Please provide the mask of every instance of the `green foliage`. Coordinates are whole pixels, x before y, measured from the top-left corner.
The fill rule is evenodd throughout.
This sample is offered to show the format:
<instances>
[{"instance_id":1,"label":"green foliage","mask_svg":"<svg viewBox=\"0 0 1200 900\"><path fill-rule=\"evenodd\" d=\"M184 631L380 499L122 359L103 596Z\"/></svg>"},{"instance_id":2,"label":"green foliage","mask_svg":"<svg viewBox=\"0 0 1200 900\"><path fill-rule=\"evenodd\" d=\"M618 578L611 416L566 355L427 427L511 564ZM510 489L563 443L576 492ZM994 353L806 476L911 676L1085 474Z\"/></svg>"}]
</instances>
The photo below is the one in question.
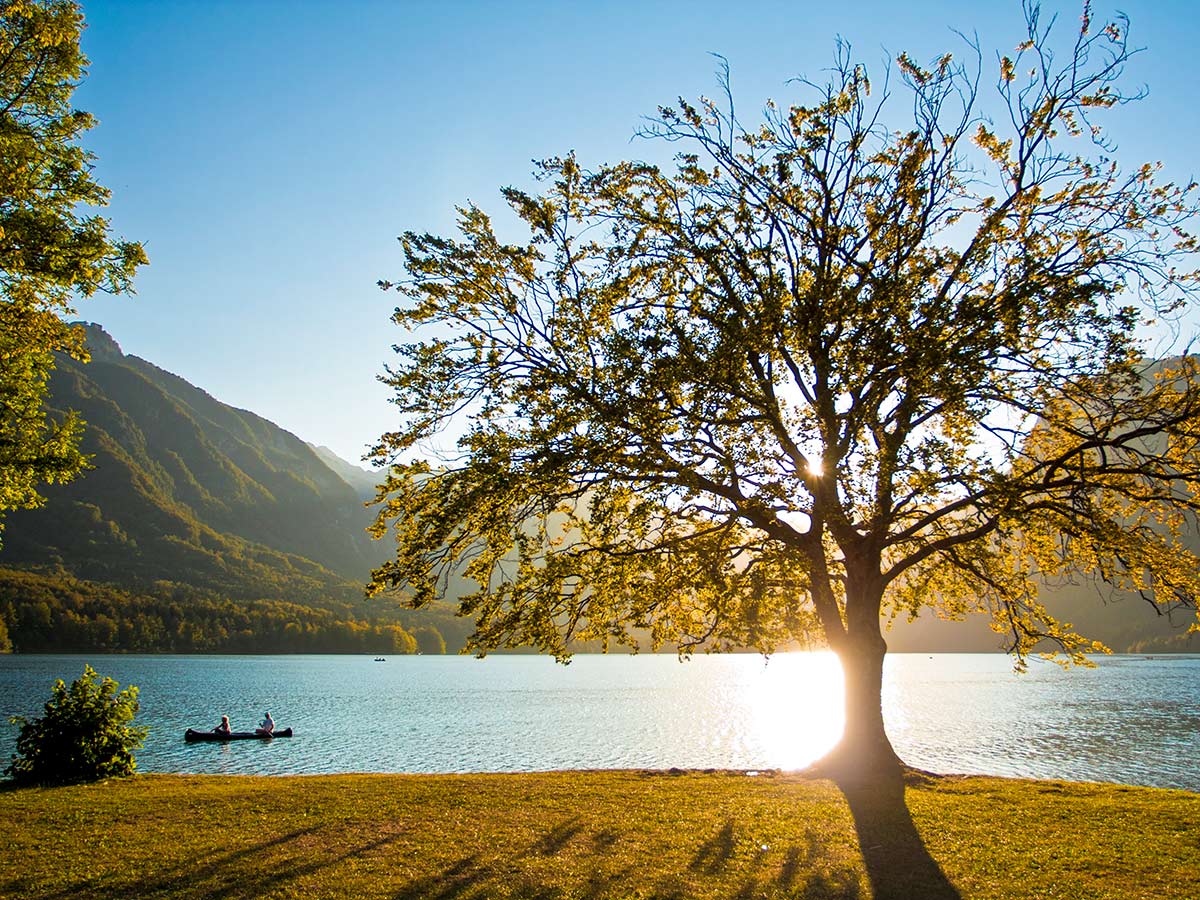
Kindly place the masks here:
<instances>
[{"instance_id":1,"label":"green foliage","mask_svg":"<svg viewBox=\"0 0 1200 900\"><path fill-rule=\"evenodd\" d=\"M644 628L656 645L771 648L815 635L839 652L847 675L847 739L886 748L879 697L884 652L881 617L931 606L950 618L984 611L1019 656L1050 643L1078 661L1097 646L1048 612L1037 592L1038 575L1067 578L1081 571L1146 596L1160 611L1196 605L1200 565L1182 538L1200 503L1200 369L1191 356L1161 366L1144 359L1151 334L1169 333L1196 296L1198 185L1163 183L1155 165L1122 169L1103 140L1100 118L1129 99L1118 87L1129 52L1124 21L1058 38L1027 5L1027 30L1013 58L998 57L994 121L978 96L986 52L968 44L969 68L946 53L924 66L902 54L883 94L843 46L825 83L799 83L806 95L786 109L769 102L760 123L743 125L731 96L662 108L644 135L682 148L673 171L638 162L584 169L572 155L540 164L543 194L503 191L530 236L523 244L503 244L479 207L460 209L459 237L404 234L405 274L394 285L405 297L393 320L414 335L386 376L404 418L374 452L393 467L375 533L393 532L398 555L374 573L373 590L406 589L412 605L427 603L459 572L479 585L459 606L476 623L471 645L479 651L525 643L564 657L574 641L629 642ZM412 457L434 435L467 426L454 453L435 466Z\"/></svg>"},{"instance_id":2,"label":"green foliage","mask_svg":"<svg viewBox=\"0 0 1200 900\"><path fill-rule=\"evenodd\" d=\"M19 782L43 784L61 784L96 781L106 778L133 775L136 765L132 751L141 746L146 734L146 728L130 725L139 709L137 687L130 686L119 692L117 683L107 676L97 682L97 673L86 665L83 674L68 688L61 679L55 681L50 699L45 705L43 717L30 720L15 715L9 722L20 726L16 753L6 772Z\"/></svg>"},{"instance_id":3,"label":"green foliage","mask_svg":"<svg viewBox=\"0 0 1200 900\"><path fill-rule=\"evenodd\" d=\"M344 604L335 604L335 610L315 608L277 600L234 601L188 586L161 584L154 592L136 593L71 578L0 569L0 635L9 634L17 652L260 653L379 653L400 654L445 652L445 643L436 628L426 625L421 634L411 632L395 620L365 621Z\"/></svg>"},{"instance_id":4,"label":"green foliage","mask_svg":"<svg viewBox=\"0 0 1200 900\"><path fill-rule=\"evenodd\" d=\"M39 485L73 479L86 464L78 448L82 422L74 415L48 416L41 406L55 351L86 359L79 332L63 323L77 296L89 296L96 291L129 292L135 269L148 261L140 244L111 239L107 220L86 210L106 204L110 193L92 178L92 155L79 145L80 137L95 124L91 115L73 108L70 100L88 65L78 46L83 20L78 4L61 0L5 0L0 3L0 512L40 505Z\"/></svg>"},{"instance_id":5,"label":"green foliage","mask_svg":"<svg viewBox=\"0 0 1200 900\"><path fill-rule=\"evenodd\" d=\"M425 625L413 629L413 633L419 652L426 655L444 655L447 651L446 641L436 627Z\"/></svg>"}]
</instances>

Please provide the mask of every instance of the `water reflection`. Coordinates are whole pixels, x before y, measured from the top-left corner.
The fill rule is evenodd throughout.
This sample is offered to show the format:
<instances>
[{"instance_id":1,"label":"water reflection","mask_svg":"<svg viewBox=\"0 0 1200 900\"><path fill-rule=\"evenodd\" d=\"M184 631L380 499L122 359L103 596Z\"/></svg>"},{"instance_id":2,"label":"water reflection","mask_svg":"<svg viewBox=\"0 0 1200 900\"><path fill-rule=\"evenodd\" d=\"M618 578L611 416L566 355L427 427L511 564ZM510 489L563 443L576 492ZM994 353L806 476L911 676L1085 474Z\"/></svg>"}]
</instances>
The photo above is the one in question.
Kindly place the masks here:
<instances>
[{"instance_id":1,"label":"water reflection","mask_svg":"<svg viewBox=\"0 0 1200 900\"><path fill-rule=\"evenodd\" d=\"M841 669L832 654L701 656L682 664L672 656L579 657L565 668L543 657L397 657L380 664L367 657L148 657L6 656L0 665L0 762L13 751L16 729L3 724L9 714L38 715L54 678L75 679L90 661L101 673L141 687L142 721L152 732L138 759L141 771L247 773L519 771L582 768L801 768L834 745L843 727ZM885 665L884 713L893 743L905 762L928 770L1120 781L1200 790L1200 773L1191 762L1200 757L1200 657L1104 658L1097 669L1064 671L1052 664L1035 663L1024 677L1012 673L1010 660L1000 655L893 655ZM210 728L225 712L237 727L252 725L267 707L296 738L228 745L183 743L187 727Z\"/></svg>"}]
</instances>

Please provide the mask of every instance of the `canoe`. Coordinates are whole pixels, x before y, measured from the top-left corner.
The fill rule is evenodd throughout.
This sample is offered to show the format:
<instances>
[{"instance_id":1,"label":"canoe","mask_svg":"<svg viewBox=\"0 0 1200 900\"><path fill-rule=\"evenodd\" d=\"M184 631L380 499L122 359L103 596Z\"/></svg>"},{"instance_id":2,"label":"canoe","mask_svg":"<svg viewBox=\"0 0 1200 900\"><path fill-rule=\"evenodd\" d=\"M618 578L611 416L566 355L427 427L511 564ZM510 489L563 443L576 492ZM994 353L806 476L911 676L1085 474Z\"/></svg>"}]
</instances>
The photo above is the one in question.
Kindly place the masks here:
<instances>
[{"instance_id":1,"label":"canoe","mask_svg":"<svg viewBox=\"0 0 1200 900\"><path fill-rule=\"evenodd\" d=\"M291 727L281 730L277 729L271 734L264 734L257 732L233 732L226 734L210 731L197 731L189 728L185 733L185 742L225 742L235 740L267 740L277 737L289 737L294 736Z\"/></svg>"}]
</instances>

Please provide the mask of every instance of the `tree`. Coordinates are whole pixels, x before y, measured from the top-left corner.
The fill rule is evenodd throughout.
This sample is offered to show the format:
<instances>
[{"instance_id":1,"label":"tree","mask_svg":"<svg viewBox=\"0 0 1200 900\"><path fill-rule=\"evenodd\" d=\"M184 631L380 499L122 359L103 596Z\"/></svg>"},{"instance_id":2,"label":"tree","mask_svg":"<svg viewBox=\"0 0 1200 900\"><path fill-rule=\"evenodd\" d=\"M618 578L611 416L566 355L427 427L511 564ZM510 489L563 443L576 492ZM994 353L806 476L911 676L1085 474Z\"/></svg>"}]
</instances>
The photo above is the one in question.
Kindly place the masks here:
<instances>
[{"instance_id":1,"label":"tree","mask_svg":"<svg viewBox=\"0 0 1200 900\"><path fill-rule=\"evenodd\" d=\"M139 709L138 688L131 686L119 692L117 682L106 676L97 683L97 673L86 665L83 674L68 688L60 678L55 683L43 717L30 720L15 715L9 721L20 726L16 753L6 772L19 782L46 784L76 783L132 775L137 767L132 752L141 746L147 729L130 725Z\"/></svg>"},{"instance_id":2,"label":"tree","mask_svg":"<svg viewBox=\"0 0 1200 900\"><path fill-rule=\"evenodd\" d=\"M1160 611L1196 602L1198 562L1180 541L1197 507L1200 386L1195 359L1145 360L1149 336L1179 323L1198 276L1186 267L1197 243L1187 228L1197 211L1196 186L1161 183L1153 165L1125 171L1113 159L1097 120L1127 100L1118 83L1131 51L1122 19L1095 31L1088 19L1057 56L1053 31L1029 5L1025 41L998 62L994 122L980 94L983 52L969 41L970 66L946 54L924 67L902 53L879 90L843 45L828 83L806 83L807 104L766 107L762 122L744 127L730 97L661 109L644 134L682 146L674 172L632 161L585 171L572 155L540 164L545 193L503 192L531 235L523 245L503 243L479 207L460 210L460 238L404 234L405 270L395 323L419 332L385 376L404 419L373 451L390 465L375 533L394 532L398 554L374 573L371 591L403 589L410 606L426 605L458 570L478 581L458 611L474 618L476 651L524 643L564 658L573 641L631 642L631 629L647 629L655 646L775 649L793 640L823 639L840 657L845 675L846 732L827 764L844 773L900 773L882 721L883 618L931 606L950 618L985 610L1018 657L1048 643L1078 662L1098 647L1055 618L1038 597L1037 578L1080 570L1141 593ZM412 457L428 438L470 424L438 466ZM883 124L899 98L910 120L898 129Z\"/></svg>"},{"instance_id":3,"label":"tree","mask_svg":"<svg viewBox=\"0 0 1200 900\"><path fill-rule=\"evenodd\" d=\"M446 642L440 631L435 626L423 626L412 629L412 633L417 645L418 652L427 655L445 655L447 651Z\"/></svg>"},{"instance_id":4,"label":"tree","mask_svg":"<svg viewBox=\"0 0 1200 900\"><path fill-rule=\"evenodd\" d=\"M70 480L82 470L86 460L77 447L83 424L74 413L50 418L42 406L56 351L85 360L82 332L63 321L73 312L74 299L101 290L116 293L129 292L136 267L148 262L141 244L111 238L108 220L84 210L105 205L110 195L91 175L93 155L78 145L82 135L96 123L92 116L71 106L71 95L86 72L87 61L78 47L84 19L76 3L65 0L5 0L0 3L0 453L0 511L40 505L39 485Z\"/></svg>"}]
</instances>

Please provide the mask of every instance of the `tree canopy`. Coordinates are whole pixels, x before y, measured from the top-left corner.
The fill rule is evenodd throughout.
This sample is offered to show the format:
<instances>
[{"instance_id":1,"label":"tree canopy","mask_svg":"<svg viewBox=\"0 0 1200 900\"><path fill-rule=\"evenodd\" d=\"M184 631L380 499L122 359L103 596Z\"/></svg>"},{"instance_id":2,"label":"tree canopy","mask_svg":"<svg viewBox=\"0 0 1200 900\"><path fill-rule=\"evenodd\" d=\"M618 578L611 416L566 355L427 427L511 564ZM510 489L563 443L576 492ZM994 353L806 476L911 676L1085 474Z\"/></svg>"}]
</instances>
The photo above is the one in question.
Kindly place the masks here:
<instances>
[{"instance_id":1,"label":"tree canopy","mask_svg":"<svg viewBox=\"0 0 1200 900\"><path fill-rule=\"evenodd\" d=\"M79 144L81 136L96 123L92 116L71 106L72 93L85 74L87 63L79 48L83 17L76 3L63 0L6 0L0 3L0 511L39 505L41 483L68 480L80 472L86 461L77 448L82 423L73 414L50 418L41 406L56 350L81 359L87 355L79 332L66 324L76 298L100 291L129 292L134 271L148 260L140 244L111 238L108 220L87 210L106 205L110 193L92 177L92 155Z\"/></svg>"},{"instance_id":2,"label":"tree canopy","mask_svg":"<svg viewBox=\"0 0 1200 900\"><path fill-rule=\"evenodd\" d=\"M406 298L393 320L415 335L385 374L403 421L374 451L391 465L376 530L394 533L398 555L375 573L372 590L403 588L414 606L429 602L452 572L463 570L480 585L459 610L476 621L475 649L525 644L565 657L573 640L631 641L633 629L647 629L656 645L777 648L797 639L826 641L843 659L848 719L844 743L880 763L893 759L879 712L884 618L930 606L951 617L984 610L1019 655L1047 640L1077 659L1097 647L1047 611L1037 592L1039 578L1083 570L1142 594L1160 610L1195 603L1200 567L1181 540L1197 509L1200 386L1189 354L1155 361L1150 338L1181 326L1195 289L1197 185L1164 182L1156 165L1122 167L1100 128L1102 117L1131 98L1119 86L1131 51L1124 19L1097 28L1087 19L1065 43L1030 5L1024 39L992 67L976 42L923 64L903 54L877 79L841 45L828 81L800 83L805 98L743 123L724 78L722 97L662 107L643 134L680 147L673 170L637 161L586 169L572 154L540 164L541 194L508 188L503 195L530 234L523 244L502 241L482 208L462 207L457 238L405 233L405 275L393 284ZM454 452L432 462L419 458L431 438L467 423Z\"/></svg>"}]
</instances>

